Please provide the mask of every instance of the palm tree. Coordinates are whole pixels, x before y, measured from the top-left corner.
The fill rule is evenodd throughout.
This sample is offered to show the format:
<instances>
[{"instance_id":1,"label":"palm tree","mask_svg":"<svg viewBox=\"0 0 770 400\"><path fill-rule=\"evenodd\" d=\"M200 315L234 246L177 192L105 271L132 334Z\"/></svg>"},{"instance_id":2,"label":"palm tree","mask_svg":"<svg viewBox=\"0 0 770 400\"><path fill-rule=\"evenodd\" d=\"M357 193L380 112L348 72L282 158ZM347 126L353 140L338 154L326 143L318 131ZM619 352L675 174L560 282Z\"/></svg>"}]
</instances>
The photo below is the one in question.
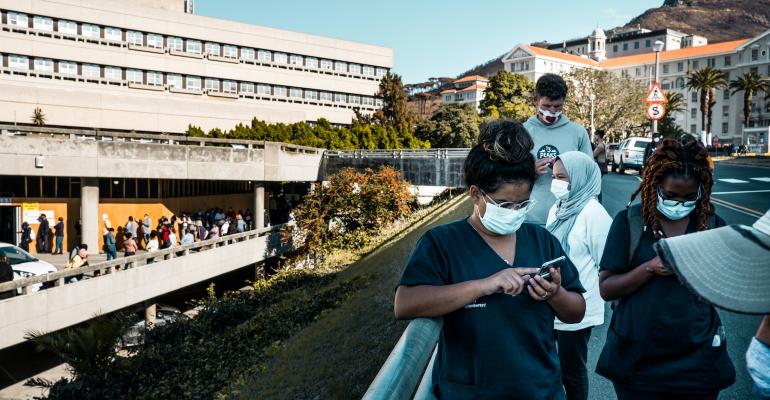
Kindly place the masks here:
<instances>
[{"instance_id":1,"label":"palm tree","mask_svg":"<svg viewBox=\"0 0 770 400\"><path fill-rule=\"evenodd\" d=\"M684 111L686 106L686 101L683 95L678 92L666 92L665 94L668 101L666 105L667 112L661 120L659 124L659 133L666 138L679 138L684 133L683 129L676 125L674 115L675 113Z\"/></svg>"},{"instance_id":2,"label":"palm tree","mask_svg":"<svg viewBox=\"0 0 770 400\"><path fill-rule=\"evenodd\" d=\"M741 91L744 91L743 102L743 124L746 128L749 124L751 111L753 104L753 96L760 91L770 94L770 78L763 78L754 72L748 72L737 78L729 83L729 88L732 89L732 96Z\"/></svg>"},{"instance_id":3,"label":"palm tree","mask_svg":"<svg viewBox=\"0 0 770 400\"><path fill-rule=\"evenodd\" d=\"M666 109L668 114L672 114L677 112L681 112L685 110L686 103L684 97L681 93L677 92L666 92L665 94L668 101L666 105Z\"/></svg>"},{"instance_id":4,"label":"palm tree","mask_svg":"<svg viewBox=\"0 0 770 400\"><path fill-rule=\"evenodd\" d=\"M45 125L46 120L46 116L45 115L40 107L36 107L33 111L33 114L31 118L33 125L37 126L41 126Z\"/></svg>"},{"instance_id":5,"label":"palm tree","mask_svg":"<svg viewBox=\"0 0 770 400\"><path fill-rule=\"evenodd\" d=\"M700 103L702 128L708 133L711 133L712 113L713 107L716 103L715 96L715 90L727 87L727 82L725 74L721 71L712 67L708 67L698 71L692 72L688 75L687 87L692 90L697 90L700 94Z\"/></svg>"}]
</instances>

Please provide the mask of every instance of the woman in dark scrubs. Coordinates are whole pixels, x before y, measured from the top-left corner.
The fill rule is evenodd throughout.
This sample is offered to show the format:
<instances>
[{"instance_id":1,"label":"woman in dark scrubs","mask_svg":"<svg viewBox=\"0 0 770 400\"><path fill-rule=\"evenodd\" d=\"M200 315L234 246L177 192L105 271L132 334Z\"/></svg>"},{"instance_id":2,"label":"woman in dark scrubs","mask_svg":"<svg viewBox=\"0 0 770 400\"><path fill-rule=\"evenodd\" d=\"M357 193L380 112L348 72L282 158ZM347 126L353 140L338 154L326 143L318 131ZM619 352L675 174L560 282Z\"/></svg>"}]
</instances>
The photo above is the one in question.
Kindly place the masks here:
<instances>
[{"instance_id":1,"label":"woman in dark scrubs","mask_svg":"<svg viewBox=\"0 0 770 400\"><path fill-rule=\"evenodd\" d=\"M553 317L569 322L578 322L584 317L585 305L577 271L568 258L560 267L550 269L551 282L539 276L531 277L543 263L565 255L558 240L543 228L523 222L532 203L529 199L536 176L531 137L519 122L495 121L483 127L477 145L471 149L464 166L465 180L475 207L470 217L429 230L420 240L406 265L395 296L395 316L400 319L444 316L434 371L434 393L441 399L509 399L514 398L544 400L564 399L560 370L553 329Z\"/></svg>"},{"instance_id":2,"label":"woman in dark scrubs","mask_svg":"<svg viewBox=\"0 0 770 400\"><path fill-rule=\"evenodd\" d=\"M654 251L653 244L661 239L724 226L725 222L715 214L710 199L713 182L706 149L698 142L682 143L669 139L663 141L648 160L642 182L632 198L641 193L641 203L619 213L613 221L600 265L600 294L606 300L619 300L614 310L603 350L597 365L597 372L612 381L619 400L636 399L657 399L698 400L717 399L719 392L734 383L735 371L727 353L724 329L715 308L692 293L666 268Z\"/></svg>"}]
</instances>

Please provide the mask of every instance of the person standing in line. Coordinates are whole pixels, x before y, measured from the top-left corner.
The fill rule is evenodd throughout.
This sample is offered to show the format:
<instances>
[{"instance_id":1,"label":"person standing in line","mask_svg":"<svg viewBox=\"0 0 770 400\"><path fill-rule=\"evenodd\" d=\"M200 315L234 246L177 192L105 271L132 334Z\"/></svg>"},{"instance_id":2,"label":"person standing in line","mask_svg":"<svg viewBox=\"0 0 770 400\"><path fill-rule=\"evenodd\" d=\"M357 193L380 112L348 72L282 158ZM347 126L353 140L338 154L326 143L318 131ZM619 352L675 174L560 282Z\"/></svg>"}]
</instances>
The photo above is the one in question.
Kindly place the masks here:
<instances>
[{"instance_id":1,"label":"person standing in line","mask_svg":"<svg viewBox=\"0 0 770 400\"><path fill-rule=\"evenodd\" d=\"M223 236L230 234L230 219L231 218L227 217L222 224L222 225L220 229L220 235Z\"/></svg>"},{"instance_id":2,"label":"person standing in line","mask_svg":"<svg viewBox=\"0 0 770 400\"><path fill-rule=\"evenodd\" d=\"M21 237L19 245L20 248L29 253L29 245L33 240L34 232L30 226L26 221L22 223Z\"/></svg>"},{"instance_id":3,"label":"person standing in line","mask_svg":"<svg viewBox=\"0 0 770 400\"><path fill-rule=\"evenodd\" d=\"M151 224L152 226L152 220L149 215L145 213L142 222L142 230L144 242L144 247L146 248L150 240L150 236L152 231Z\"/></svg>"},{"instance_id":4,"label":"person standing in line","mask_svg":"<svg viewBox=\"0 0 770 400\"><path fill-rule=\"evenodd\" d=\"M52 254L63 254L63 243L65 226L63 217L59 217L57 223L54 227L55 235L55 248Z\"/></svg>"},{"instance_id":5,"label":"person standing in line","mask_svg":"<svg viewBox=\"0 0 770 400\"><path fill-rule=\"evenodd\" d=\"M177 246L177 243L176 230L173 226L169 228L168 235L167 243L166 247L169 248Z\"/></svg>"},{"instance_id":6,"label":"person standing in line","mask_svg":"<svg viewBox=\"0 0 770 400\"><path fill-rule=\"evenodd\" d=\"M114 228L110 227L111 228L107 228L107 233L103 235L104 243L104 248L106 255L106 261L112 260L117 258L117 254L116 239L114 235Z\"/></svg>"},{"instance_id":7,"label":"person standing in line","mask_svg":"<svg viewBox=\"0 0 770 400\"><path fill-rule=\"evenodd\" d=\"M605 135L605 131L600 129L594 132L595 140L595 144L593 152L593 156L597 163L599 167L602 177L608 173L607 147L604 139ZM598 200L601 204L602 198L601 191L598 196Z\"/></svg>"},{"instance_id":8,"label":"person standing in line","mask_svg":"<svg viewBox=\"0 0 770 400\"><path fill-rule=\"evenodd\" d=\"M128 257L136 255L137 249L138 251L138 246L134 238L134 235L130 232L125 233L124 248L124 257Z\"/></svg>"},{"instance_id":9,"label":"person standing in line","mask_svg":"<svg viewBox=\"0 0 770 400\"><path fill-rule=\"evenodd\" d=\"M217 223L214 223L208 233L207 238L208 239L214 239L219 237L220 235L220 229Z\"/></svg>"},{"instance_id":10,"label":"person standing in line","mask_svg":"<svg viewBox=\"0 0 770 400\"><path fill-rule=\"evenodd\" d=\"M564 323L557 318L554 325L558 348L562 378L568 400L588 400L588 372L586 366L589 341L593 327L604 324L605 304L599 293L599 261L603 253L612 219L596 198L601 189L601 176L599 168L591 157L579 151L571 151L562 154L554 160L551 191L557 200L549 212L546 228L559 240L565 252L578 270L581 283L586 291L583 295L586 303L586 312L582 322L571 324Z\"/></svg>"},{"instance_id":11,"label":"person standing in line","mask_svg":"<svg viewBox=\"0 0 770 400\"><path fill-rule=\"evenodd\" d=\"M72 249L69 255L69 261L70 261L78 254L80 249L83 249L88 250L88 248L87 244L83 243L82 244L76 245L75 248Z\"/></svg>"},{"instance_id":12,"label":"person standing in line","mask_svg":"<svg viewBox=\"0 0 770 400\"><path fill-rule=\"evenodd\" d=\"M76 253L67 265L65 269L74 269L86 266L88 265L88 253L86 245L81 245L78 249L77 255ZM65 283L76 282L83 279L83 274L80 274L66 278L65 279Z\"/></svg>"},{"instance_id":13,"label":"person standing in line","mask_svg":"<svg viewBox=\"0 0 770 400\"><path fill-rule=\"evenodd\" d=\"M197 222L196 220L196 227L198 235L198 239L201 241L208 239L208 231L203 224L202 220L198 220Z\"/></svg>"},{"instance_id":14,"label":"person standing in line","mask_svg":"<svg viewBox=\"0 0 770 400\"><path fill-rule=\"evenodd\" d=\"M104 213L102 216L103 222L103 230L104 228L103 234L106 234L112 226L111 222L108 217L108 214Z\"/></svg>"},{"instance_id":15,"label":"person standing in line","mask_svg":"<svg viewBox=\"0 0 770 400\"><path fill-rule=\"evenodd\" d=\"M181 244L183 246L185 245L194 243L195 241L193 228L191 227L190 229L186 230L184 236L182 237Z\"/></svg>"},{"instance_id":16,"label":"person standing in line","mask_svg":"<svg viewBox=\"0 0 770 400\"><path fill-rule=\"evenodd\" d=\"M49 252L50 228L49 222L47 218L46 214L41 214L39 218L39 224L38 239L36 251L41 254Z\"/></svg>"},{"instance_id":17,"label":"person standing in line","mask_svg":"<svg viewBox=\"0 0 770 400\"><path fill-rule=\"evenodd\" d=\"M533 210L527 214L527 222L534 223L542 226L546 224L549 210L556 200L550 190L551 186L551 173L550 169L555 158L566 151L580 151L591 156L591 143L585 128L576 123L571 121L562 113L565 101L568 94L568 87L563 78L555 74L545 74L537 80L535 91L535 98L537 114L529 118L524 124L534 143L533 154L535 158L538 177L531 196L537 201Z\"/></svg>"},{"instance_id":18,"label":"person standing in line","mask_svg":"<svg viewBox=\"0 0 770 400\"><path fill-rule=\"evenodd\" d=\"M125 236L127 239L130 233L132 238L137 238L138 228L139 228L139 224L135 221L133 216L129 216L127 222L124 227L126 233Z\"/></svg>"},{"instance_id":19,"label":"person standing in line","mask_svg":"<svg viewBox=\"0 0 770 400\"><path fill-rule=\"evenodd\" d=\"M10 282L14 280L14 272L8 258L5 254L0 254L0 283ZM16 289L12 289L4 292L0 292L0 300L10 298L16 295Z\"/></svg>"},{"instance_id":20,"label":"person standing in line","mask_svg":"<svg viewBox=\"0 0 770 400\"><path fill-rule=\"evenodd\" d=\"M241 214L237 214L236 219L236 225L235 223L236 228L236 232L239 233L245 232L246 228L246 224Z\"/></svg>"},{"instance_id":21,"label":"person standing in line","mask_svg":"<svg viewBox=\"0 0 770 400\"><path fill-rule=\"evenodd\" d=\"M620 300L615 305L606 340L597 364L596 373L612 381L619 400L652 399L717 400L720 391L735 383L735 370L728 353L724 327L714 306L704 301L681 284L656 253L654 245L664 238L675 238L724 226L724 220L716 215L711 200L713 181L706 150L697 140L684 144L666 138L649 158L641 184L631 197L629 204L640 194L642 202L620 212L614 219L608 236L613 240L612 246L606 246L600 264L600 294L607 301Z\"/></svg>"},{"instance_id":22,"label":"person standing in line","mask_svg":"<svg viewBox=\"0 0 770 400\"><path fill-rule=\"evenodd\" d=\"M146 247L146 252L151 253L158 251L160 247L158 239L158 233L155 231L151 231L149 240ZM154 261L154 257L152 258L147 258L147 264L152 264Z\"/></svg>"}]
</instances>

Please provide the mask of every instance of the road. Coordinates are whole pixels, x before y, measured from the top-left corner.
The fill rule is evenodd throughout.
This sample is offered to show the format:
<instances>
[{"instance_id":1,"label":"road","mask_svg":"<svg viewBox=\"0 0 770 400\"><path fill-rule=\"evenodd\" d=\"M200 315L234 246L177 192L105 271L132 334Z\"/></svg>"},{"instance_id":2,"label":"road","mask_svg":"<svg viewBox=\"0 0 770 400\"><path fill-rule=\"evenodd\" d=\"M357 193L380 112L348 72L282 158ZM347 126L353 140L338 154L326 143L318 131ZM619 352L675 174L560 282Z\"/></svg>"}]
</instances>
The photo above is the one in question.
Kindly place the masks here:
<instances>
[{"instance_id":1,"label":"road","mask_svg":"<svg viewBox=\"0 0 770 400\"><path fill-rule=\"evenodd\" d=\"M713 200L718 214L729 224L739 224L750 225L770 207L770 168L754 167L717 163L714 176ZM728 350L737 372L736 383L720 395L721 400L742 400L759 398L753 394L751 380L746 371L745 352L761 318L756 316L747 316L719 310L728 338ZM639 186L639 179L635 172L629 172L625 175L611 173L603 178L603 204L612 217L626 206L632 192ZM604 325L594 330L589 345L589 359L588 363L590 382L589 399L616 399L611 383L593 372L599 355L605 341L610 312L608 307Z\"/></svg>"}]
</instances>

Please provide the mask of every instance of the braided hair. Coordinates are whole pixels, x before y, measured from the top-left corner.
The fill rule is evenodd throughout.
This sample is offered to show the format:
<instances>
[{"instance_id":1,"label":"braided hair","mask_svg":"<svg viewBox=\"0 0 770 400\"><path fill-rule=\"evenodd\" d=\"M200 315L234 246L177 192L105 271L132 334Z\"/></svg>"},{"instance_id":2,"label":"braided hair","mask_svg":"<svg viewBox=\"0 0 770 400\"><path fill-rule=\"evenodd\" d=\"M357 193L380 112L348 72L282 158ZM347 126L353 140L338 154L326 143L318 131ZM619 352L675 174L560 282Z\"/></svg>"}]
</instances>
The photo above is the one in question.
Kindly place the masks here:
<instances>
[{"instance_id":1,"label":"braided hair","mask_svg":"<svg viewBox=\"0 0 770 400\"><path fill-rule=\"evenodd\" d=\"M629 206L633 202L637 195L641 194L641 202L645 226L651 228L657 240L661 238L659 215L657 211L658 193L658 187L668 175L694 179L701 187L701 195L693 212L697 219L697 231L707 230L707 217L715 212L710 198L713 184L712 172L709 166L708 153L704 146L697 141L677 141L673 139L665 139L657 147L656 151L649 157L640 186L631 196Z\"/></svg>"}]
</instances>

